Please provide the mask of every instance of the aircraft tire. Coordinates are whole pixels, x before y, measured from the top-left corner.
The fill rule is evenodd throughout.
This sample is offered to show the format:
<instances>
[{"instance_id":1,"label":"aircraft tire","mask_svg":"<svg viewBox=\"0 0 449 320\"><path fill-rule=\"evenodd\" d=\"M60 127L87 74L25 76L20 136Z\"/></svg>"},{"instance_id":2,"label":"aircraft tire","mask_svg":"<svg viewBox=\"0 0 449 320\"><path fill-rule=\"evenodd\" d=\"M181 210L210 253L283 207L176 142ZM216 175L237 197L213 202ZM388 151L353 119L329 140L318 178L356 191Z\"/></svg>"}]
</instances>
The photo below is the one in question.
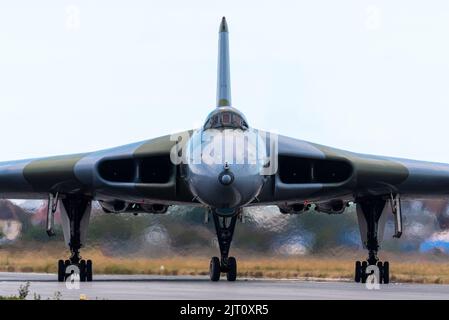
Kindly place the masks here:
<instances>
[{"instance_id":1,"label":"aircraft tire","mask_svg":"<svg viewBox=\"0 0 449 320\"><path fill-rule=\"evenodd\" d=\"M221 268L220 261L218 257L212 257L210 261L210 265L209 270L210 280L215 282L220 280Z\"/></svg>"},{"instance_id":2,"label":"aircraft tire","mask_svg":"<svg viewBox=\"0 0 449 320\"><path fill-rule=\"evenodd\" d=\"M379 271L379 278L378 280L379 284L383 283L384 267L382 262L380 261L378 261L377 264L376 264Z\"/></svg>"},{"instance_id":3,"label":"aircraft tire","mask_svg":"<svg viewBox=\"0 0 449 320\"><path fill-rule=\"evenodd\" d=\"M86 276L85 281L90 282L93 280L93 265L92 260L88 260L86 261L85 274Z\"/></svg>"},{"instance_id":4,"label":"aircraft tire","mask_svg":"<svg viewBox=\"0 0 449 320\"><path fill-rule=\"evenodd\" d=\"M237 277L237 265L236 258L234 257L229 257L228 260L228 270L226 275L228 281L235 281Z\"/></svg>"},{"instance_id":5,"label":"aircraft tire","mask_svg":"<svg viewBox=\"0 0 449 320\"><path fill-rule=\"evenodd\" d=\"M65 265L63 260L58 260L58 282L64 282L65 280Z\"/></svg>"},{"instance_id":6,"label":"aircraft tire","mask_svg":"<svg viewBox=\"0 0 449 320\"><path fill-rule=\"evenodd\" d=\"M384 284L388 284L390 281L389 266L389 262L387 261L385 261L383 265L382 271L382 280Z\"/></svg>"},{"instance_id":7,"label":"aircraft tire","mask_svg":"<svg viewBox=\"0 0 449 320\"><path fill-rule=\"evenodd\" d=\"M356 283L360 283L362 278L362 272L361 263L360 261L356 261L355 264L355 279L354 279Z\"/></svg>"},{"instance_id":8,"label":"aircraft tire","mask_svg":"<svg viewBox=\"0 0 449 320\"><path fill-rule=\"evenodd\" d=\"M80 274L79 273L80 279L81 283L82 282L86 281L86 261L84 260L80 260L79 266L79 270Z\"/></svg>"},{"instance_id":9,"label":"aircraft tire","mask_svg":"<svg viewBox=\"0 0 449 320\"><path fill-rule=\"evenodd\" d=\"M363 261L361 264L361 281L362 283L366 283L367 278L366 271L368 265L367 261Z\"/></svg>"}]
</instances>

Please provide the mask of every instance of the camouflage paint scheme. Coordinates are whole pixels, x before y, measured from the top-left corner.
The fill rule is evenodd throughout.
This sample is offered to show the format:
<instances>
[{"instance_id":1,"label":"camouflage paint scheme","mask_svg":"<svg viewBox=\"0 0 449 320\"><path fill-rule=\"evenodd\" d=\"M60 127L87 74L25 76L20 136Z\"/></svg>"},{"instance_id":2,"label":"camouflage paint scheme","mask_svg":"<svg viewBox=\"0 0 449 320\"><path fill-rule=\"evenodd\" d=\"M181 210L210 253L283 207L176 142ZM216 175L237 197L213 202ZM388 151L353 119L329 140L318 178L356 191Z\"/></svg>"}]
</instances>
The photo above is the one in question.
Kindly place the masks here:
<instances>
[{"instance_id":1,"label":"camouflage paint scheme","mask_svg":"<svg viewBox=\"0 0 449 320\"><path fill-rule=\"evenodd\" d=\"M171 141L169 135L150 140L96 152L0 163L0 194L1 198L20 199L46 199L51 192L82 194L97 200L117 199L131 201L143 201L173 204L198 205L179 173L179 165L174 166L176 175L172 181L162 184L114 183L103 180L98 173L98 163L106 159L115 159L128 157L137 158L142 156L169 155L176 141ZM295 184L287 184L280 181L278 173L268 177L260 194L258 204L264 204L310 200L318 201L341 197L352 199L360 196L399 193L403 197L417 198L446 197L449 192L449 165L444 164L359 154L307 142L279 135L279 155L297 156L302 158L321 159L335 159L348 161L353 167L351 178L340 184L315 184L311 183Z\"/></svg>"}]
</instances>

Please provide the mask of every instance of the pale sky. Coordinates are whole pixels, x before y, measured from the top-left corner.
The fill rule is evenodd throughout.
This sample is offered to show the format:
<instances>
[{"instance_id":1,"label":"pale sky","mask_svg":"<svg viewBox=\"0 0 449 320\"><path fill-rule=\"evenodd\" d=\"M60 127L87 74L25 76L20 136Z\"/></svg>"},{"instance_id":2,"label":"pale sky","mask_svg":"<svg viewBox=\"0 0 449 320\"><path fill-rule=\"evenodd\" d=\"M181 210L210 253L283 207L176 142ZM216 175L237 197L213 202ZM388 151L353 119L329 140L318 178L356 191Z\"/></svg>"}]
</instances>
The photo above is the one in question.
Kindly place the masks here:
<instances>
[{"instance_id":1,"label":"pale sky","mask_svg":"<svg viewBox=\"0 0 449 320\"><path fill-rule=\"evenodd\" d=\"M322 144L359 152L445 162L449 163L449 1L323 1L80 1L42 1L20 0L0 2L0 161L90 151L129 143L200 126L208 113L215 107L218 29L221 16L227 16L230 34L232 105L244 112L251 126Z\"/></svg>"}]
</instances>

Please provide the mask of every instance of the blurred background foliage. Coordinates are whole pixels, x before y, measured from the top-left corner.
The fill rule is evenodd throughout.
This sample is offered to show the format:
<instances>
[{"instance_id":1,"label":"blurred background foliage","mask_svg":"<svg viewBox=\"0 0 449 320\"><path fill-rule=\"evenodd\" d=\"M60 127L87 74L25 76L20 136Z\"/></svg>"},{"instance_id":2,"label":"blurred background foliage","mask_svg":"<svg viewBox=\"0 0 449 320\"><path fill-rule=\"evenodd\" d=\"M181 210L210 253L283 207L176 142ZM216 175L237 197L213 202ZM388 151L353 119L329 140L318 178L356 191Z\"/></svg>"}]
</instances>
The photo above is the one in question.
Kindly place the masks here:
<instances>
[{"instance_id":1,"label":"blurred background foliage","mask_svg":"<svg viewBox=\"0 0 449 320\"><path fill-rule=\"evenodd\" d=\"M148 214L105 214L95 202L88 232L87 246L99 248L106 255L122 256L131 255L160 256L178 254L198 254L216 252L218 246L212 220L205 224L205 209L174 206L169 208L167 214L158 215ZM277 207L253 207L244 209L244 222L237 223L232 249L254 255L261 254L272 256L294 256L310 254L323 254L337 256L357 251L362 249L355 210L355 206L350 206L343 215L330 215L311 211L298 215L285 215L280 213ZM394 227L391 214L387 222L382 249L389 251L413 252L434 251L447 255L449 239L446 227L447 206L440 206L436 210L435 205L417 201L403 203L405 235L399 240L392 238ZM1 246L49 244L61 245L63 238L61 227L56 223L56 236L50 239L45 232L45 202L29 202L13 203L2 199L0 203L0 219L2 226Z\"/></svg>"}]
</instances>

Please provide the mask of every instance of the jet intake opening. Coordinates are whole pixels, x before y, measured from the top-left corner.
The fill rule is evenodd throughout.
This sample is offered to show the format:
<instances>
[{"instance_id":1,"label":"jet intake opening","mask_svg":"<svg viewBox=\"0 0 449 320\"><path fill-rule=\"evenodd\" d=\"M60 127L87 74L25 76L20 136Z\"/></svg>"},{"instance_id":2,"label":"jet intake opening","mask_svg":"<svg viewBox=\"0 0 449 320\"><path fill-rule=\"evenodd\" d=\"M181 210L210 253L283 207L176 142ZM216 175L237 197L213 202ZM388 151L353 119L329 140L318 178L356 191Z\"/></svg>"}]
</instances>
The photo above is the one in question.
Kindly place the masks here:
<instances>
[{"instance_id":1,"label":"jet intake opening","mask_svg":"<svg viewBox=\"0 0 449 320\"><path fill-rule=\"evenodd\" d=\"M164 156L155 156L144 158L139 159L139 177L141 183L168 183L173 172L173 166L169 156L162 155Z\"/></svg>"},{"instance_id":2,"label":"jet intake opening","mask_svg":"<svg viewBox=\"0 0 449 320\"><path fill-rule=\"evenodd\" d=\"M101 177L105 180L113 182L133 182L135 178L136 172L136 165L134 159L119 159L115 160L108 160L101 162L98 169Z\"/></svg>"},{"instance_id":3,"label":"jet intake opening","mask_svg":"<svg viewBox=\"0 0 449 320\"><path fill-rule=\"evenodd\" d=\"M345 181L351 177L353 170L351 165L347 162L343 160L335 160L313 159L290 156L279 156L279 176L282 182L288 184L324 183L340 183Z\"/></svg>"},{"instance_id":4,"label":"jet intake opening","mask_svg":"<svg viewBox=\"0 0 449 320\"><path fill-rule=\"evenodd\" d=\"M174 171L174 166L170 160L169 156L162 155L160 156L153 156L137 158L115 159L110 159L102 161L99 165L98 172L101 178L107 181L118 183L141 183L145 184L160 183L168 183Z\"/></svg>"}]
</instances>

